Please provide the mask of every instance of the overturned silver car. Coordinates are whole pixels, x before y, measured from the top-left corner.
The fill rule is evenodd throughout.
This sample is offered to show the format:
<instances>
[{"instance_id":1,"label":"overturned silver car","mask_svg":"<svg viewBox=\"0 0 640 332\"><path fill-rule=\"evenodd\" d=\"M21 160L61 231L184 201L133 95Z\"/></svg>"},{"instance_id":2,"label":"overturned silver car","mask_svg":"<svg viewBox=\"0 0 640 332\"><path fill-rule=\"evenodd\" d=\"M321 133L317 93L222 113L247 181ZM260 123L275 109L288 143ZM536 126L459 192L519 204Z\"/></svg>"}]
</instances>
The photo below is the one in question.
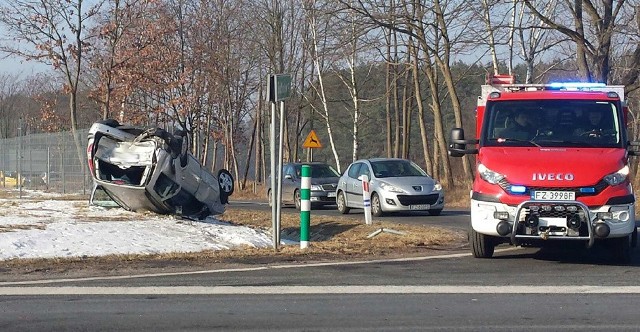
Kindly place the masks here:
<instances>
[{"instance_id":1,"label":"overturned silver car","mask_svg":"<svg viewBox=\"0 0 640 332\"><path fill-rule=\"evenodd\" d=\"M121 125L116 120L103 120L93 124L89 131L87 152L89 168L94 181L94 189L89 203L93 204L96 192L102 190L114 201L123 208L133 211L150 211L162 214L174 214L201 219L211 214L223 214L227 202L234 189L234 182L230 173L223 169L219 170L216 177L203 167L189 151L188 139L184 132L179 131L174 134L159 128L145 128Z\"/></svg>"}]
</instances>

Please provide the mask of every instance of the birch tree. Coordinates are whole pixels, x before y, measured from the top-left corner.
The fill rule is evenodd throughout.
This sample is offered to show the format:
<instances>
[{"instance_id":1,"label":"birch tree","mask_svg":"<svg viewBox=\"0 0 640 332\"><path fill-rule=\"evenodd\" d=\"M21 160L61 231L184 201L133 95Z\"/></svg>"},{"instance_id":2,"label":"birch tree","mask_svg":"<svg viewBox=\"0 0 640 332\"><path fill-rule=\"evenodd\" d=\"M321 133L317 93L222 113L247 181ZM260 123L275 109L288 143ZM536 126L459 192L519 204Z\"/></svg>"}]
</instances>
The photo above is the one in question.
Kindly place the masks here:
<instances>
[{"instance_id":1,"label":"birch tree","mask_svg":"<svg viewBox=\"0 0 640 332\"><path fill-rule=\"evenodd\" d=\"M310 85L319 98L321 105L317 112L324 121L327 131L331 149L338 172L341 172L340 159L336 147L333 135L333 130L331 124L331 118L329 110L329 101L325 86L325 76L328 71L328 66L326 63L327 49L325 49L329 43L327 39L329 37L326 32L332 22L322 15L322 7L318 1L312 0L306 0L304 3L304 8L309 31L310 40L308 40L315 75L314 79L315 83Z\"/></svg>"}]
</instances>

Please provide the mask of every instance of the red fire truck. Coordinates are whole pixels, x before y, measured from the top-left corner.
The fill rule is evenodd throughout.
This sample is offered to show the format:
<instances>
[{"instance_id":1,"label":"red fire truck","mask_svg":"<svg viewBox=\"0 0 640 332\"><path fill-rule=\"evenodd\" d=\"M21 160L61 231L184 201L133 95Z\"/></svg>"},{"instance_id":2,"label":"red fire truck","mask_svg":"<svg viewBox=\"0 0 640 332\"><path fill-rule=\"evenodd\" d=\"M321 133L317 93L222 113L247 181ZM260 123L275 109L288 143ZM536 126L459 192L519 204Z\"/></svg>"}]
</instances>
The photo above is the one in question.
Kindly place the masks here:
<instances>
[{"instance_id":1,"label":"red fire truck","mask_svg":"<svg viewBox=\"0 0 640 332\"><path fill-rule=\"evenodd\" d=\"M629 157L639 155L639 142L629 142L626 126L628 111L624 97L624 87L593 83L513 84L513 80L502 77L482 87L482 95L478 98L476 133L475 139L465 139L463 128L452 128L449 149L450 156L460 157L466 154L476 154L476 171L471 193L471 220L469 234L470 246L475 257L488 258L493 256L495 246L501 243L516 245L543 246L553 241L583 241L588 248L598 241L607 242L617 261L630 262L632 249L637 241L633 189L629 179Z\"/></svg>"}]
</instances>

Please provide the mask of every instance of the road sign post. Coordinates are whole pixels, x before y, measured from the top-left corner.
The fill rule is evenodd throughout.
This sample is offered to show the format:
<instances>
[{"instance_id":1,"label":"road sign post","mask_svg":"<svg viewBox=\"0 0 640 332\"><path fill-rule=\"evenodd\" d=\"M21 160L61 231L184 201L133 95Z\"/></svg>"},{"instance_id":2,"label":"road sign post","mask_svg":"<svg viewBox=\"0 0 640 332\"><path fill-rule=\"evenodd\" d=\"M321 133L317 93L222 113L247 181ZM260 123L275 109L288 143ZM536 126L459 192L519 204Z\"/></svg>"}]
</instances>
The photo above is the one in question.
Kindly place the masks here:
<instances>
[{"instance_id":1,"label":"road sign post","mask_svg":"<svg viewBox=\"0 0 640 332\"><path fill-rule=\"evenodd\" d=\"M273 246L275 250L278 250L280 239L280 230L282 195L282 167L284 119L285 106L284 100L290 97L291 91L291 74L278 74L269 76L268 89L268 97L271 104L270 151L271 157L271 184L272 192L271 196L272 204L272 212ZM276 110L278 101L280 104L280 121L278 151L276 156ZM277 158L279 161L276 167Z\"/></svg>"},{"instance_id":2,"label":"road sign post","mask_svg":"<svg viewBox=\"0 0 640 332\"><path fill-rule=\"evenodd\" d=\"M311 172L311 166L307 165L303 165L301 172L302 177L301 180L301 189L300 196L301 200L300 217L300 248L303 249L307 248L309 243L310 217L311 204L310 201Z\"/></svg>"}]
</instances>

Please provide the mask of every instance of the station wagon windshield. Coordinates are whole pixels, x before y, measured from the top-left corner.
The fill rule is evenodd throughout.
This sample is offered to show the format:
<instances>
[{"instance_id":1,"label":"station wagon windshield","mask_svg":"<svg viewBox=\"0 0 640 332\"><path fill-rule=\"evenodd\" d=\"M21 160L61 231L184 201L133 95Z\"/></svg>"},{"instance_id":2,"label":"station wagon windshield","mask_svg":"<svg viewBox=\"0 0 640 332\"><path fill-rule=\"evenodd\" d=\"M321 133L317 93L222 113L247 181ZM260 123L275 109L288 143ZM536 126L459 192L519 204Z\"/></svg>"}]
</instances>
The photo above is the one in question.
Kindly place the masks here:
<instances>
[{"instance_id":1,"label":"station wagon windshield","mask_svg":"<svg viewBox=\"0 0 640 332\"><path fill-rule=\"evenodd\" d=\"M487 103L484 125L480 145L485 146L560 147L591 147L596 148L621 147L624 138L621 126L622 120L616 104L604 101L586 100L525 100L521 101L500 101Z\"/></svg>"}]
</instances>

